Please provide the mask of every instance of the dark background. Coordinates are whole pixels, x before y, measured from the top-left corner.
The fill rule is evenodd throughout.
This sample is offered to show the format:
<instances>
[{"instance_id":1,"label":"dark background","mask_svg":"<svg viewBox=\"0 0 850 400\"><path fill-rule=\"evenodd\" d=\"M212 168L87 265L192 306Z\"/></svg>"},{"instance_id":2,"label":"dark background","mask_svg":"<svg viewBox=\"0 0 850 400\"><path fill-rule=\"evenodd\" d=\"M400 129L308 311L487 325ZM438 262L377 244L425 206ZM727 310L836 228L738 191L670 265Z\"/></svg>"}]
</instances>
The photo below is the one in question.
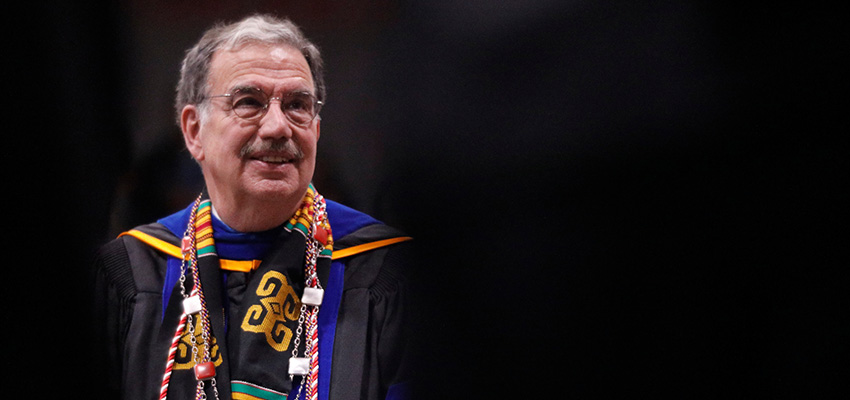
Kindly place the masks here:
<instances>
[{"instance_id":1,"label":"dark background","mask_svg":"<svg viewBox=\"0 0 850 400\"><path fill-rule=\"evenodd\" d=\"M371 214L416 236L420 254L414 267L423 395L445 398L533 397L557 391L559 396L598 397L609 394L672 394L684 397L818 397L847 392L850 328L848 323L847 134L845 65L848 43L840 12L816 3L739 5L710 2L474 1L433 1L416 4L388 0L375 2L287 1L224 2L156 1L37 3L9 14L8 81L6 166L7 266L5 321L14 338L6 344L15 351L3 359L7 379L42 396L89 393L100 378L90 375L89 265L98 246L124 230L180 209L200 190L199 174L183 148L173 116L173 94L183 53L214 20L234 20L256 10L290 17L324 50L329 100L323 114L316 185L325 195Z\"/></svg>"}]
</instances>

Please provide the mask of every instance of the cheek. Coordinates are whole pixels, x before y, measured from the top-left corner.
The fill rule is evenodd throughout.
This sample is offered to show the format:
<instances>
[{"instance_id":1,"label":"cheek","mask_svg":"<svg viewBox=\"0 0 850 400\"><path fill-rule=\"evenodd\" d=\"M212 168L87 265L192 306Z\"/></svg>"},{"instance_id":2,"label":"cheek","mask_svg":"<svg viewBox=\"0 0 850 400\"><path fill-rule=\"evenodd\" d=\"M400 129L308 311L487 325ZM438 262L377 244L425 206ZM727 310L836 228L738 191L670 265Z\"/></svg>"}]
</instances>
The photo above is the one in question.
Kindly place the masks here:
<instances>
[{"instance_id":1,"label":"cheek","mask_svg":"<svg viewBox=\"0 0 850 400\"><path fill-rule=\"evenodd\" d=\"M304 134L301 138L300 142L302 146L302 150L313 158L315 158L316 153L317 149L317 144L319 136L318 129L316 129L315 132L309 131L304 133Z\"/></svg>"},{"instance_id":2,"label":"cheek","mask_svg":"<svg viewBox=\"0 0 850 400\"><path fill-rule=\"evenodd\" d=\"M241 150L249 141L251 137L251 131L238 126L225 126L218 125L214 126L209 126L204 139L204 153L212 158L216 158L215 162L227 162L230 160L239 159Z\"/></svg>"}]
</instances>

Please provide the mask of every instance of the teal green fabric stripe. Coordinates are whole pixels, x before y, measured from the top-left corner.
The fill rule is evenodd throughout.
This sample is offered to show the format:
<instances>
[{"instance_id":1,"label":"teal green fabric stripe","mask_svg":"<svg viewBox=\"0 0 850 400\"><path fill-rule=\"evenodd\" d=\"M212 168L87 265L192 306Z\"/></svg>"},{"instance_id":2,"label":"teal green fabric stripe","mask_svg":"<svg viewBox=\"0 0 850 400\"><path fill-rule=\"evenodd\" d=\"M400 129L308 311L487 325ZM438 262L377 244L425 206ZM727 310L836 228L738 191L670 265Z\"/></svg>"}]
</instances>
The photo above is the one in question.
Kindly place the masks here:
<instances>
[{"instance_id":1,"label":"teal green fabric stripe","mask_svg":"<svg viewBox=\"0 0 850 400\"><path fill-rule=\"evenodd\" d=\"M212 245L197 250L197 254L199 257L204 255L211 254L209 253L214 254L216 253L216 249L214 245Z\"/></svg>"},{"instance_id":2,"label":"teal green fabric stripe","mask_svg":"<svg viewBox=\"0 0 850 400\"><path fill-rule=\"evenodd\" d=\"M233 394L242 393L266 400L286 400L288 395L276 392L275 392L241 382L231 382L231 390Z\"/></svg>"},{"instance_id":3,"label":"teal green fabric stripe","mask_svg":"<svg viewBox=\"0 0 850 400\"><path fill-rule=\"evenodd\" d=\"M295 226L294 228L300 230L305 236L308 235L309 230L310 229L301 223L299 221Z\"/></svg>"}]
</instances>

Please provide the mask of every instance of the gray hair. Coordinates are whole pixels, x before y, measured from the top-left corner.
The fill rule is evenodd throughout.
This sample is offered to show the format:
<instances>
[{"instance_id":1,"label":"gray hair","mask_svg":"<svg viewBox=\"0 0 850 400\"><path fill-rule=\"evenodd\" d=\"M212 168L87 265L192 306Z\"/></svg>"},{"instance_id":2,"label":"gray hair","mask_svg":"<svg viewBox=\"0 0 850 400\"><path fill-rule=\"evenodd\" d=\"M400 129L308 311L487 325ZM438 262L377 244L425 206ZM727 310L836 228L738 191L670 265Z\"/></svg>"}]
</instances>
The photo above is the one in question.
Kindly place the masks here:
<instances>
[{"instance_id":1,"label":"gray hair","mask_svg":"<svg viewBox=\"0 0 850 400\"><path fill-rule=\"evenodd\" d=\"M288 19L281 19L268 15L253 15L232 24L218 23L206 31L196 45L187 52L182 64L180 80L178 84L175 105L179 125L180 116L184 107L189 104L202 105L208 94L210 67L213 55L219 50L233 50L248 44L261 43L261 44L288 45L298 49L305 58L309 66L315 86L315 95L321 101L325 101L326 91L323 75L322 59L318 48L304 36L300 29Z\"/></svg>"}]
</instances>

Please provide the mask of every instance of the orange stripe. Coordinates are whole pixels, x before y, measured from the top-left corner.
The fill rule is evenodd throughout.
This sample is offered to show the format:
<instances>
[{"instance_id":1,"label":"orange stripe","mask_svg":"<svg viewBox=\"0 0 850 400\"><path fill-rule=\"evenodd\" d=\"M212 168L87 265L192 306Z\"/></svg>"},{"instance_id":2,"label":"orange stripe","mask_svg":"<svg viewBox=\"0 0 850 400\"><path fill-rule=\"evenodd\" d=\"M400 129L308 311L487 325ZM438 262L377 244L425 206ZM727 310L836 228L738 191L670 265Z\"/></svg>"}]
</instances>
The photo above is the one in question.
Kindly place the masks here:
<instances>
[{"instance_id":1,"label":"orange stripe","mask_svg":"<svg viewBox=\"0 0 850 400\"><path fill-rule=\"evenodd\" d=\"M220 263L221 269L231 271L245 272L249 272L258 268L262 260L236 260L220 259Z\"/></svg>"},{"instance_id":2,"label":"orange stripe","mask_svg":"<svg viewBox=\"0 0 850 400\"><path fill-rule=\"evenodd\" d=\"M162 240L137 230L130 230L119 235L119 237L127 235L134 237L156 249L176 258L182 257L182 252L180 248ZM257 268L262 260L250 260L246 261L234 260L220 259L220 264L222 269L231 271L248 272Z\"/></svg>"},{"instance_id":3,"label":"orange stripe","mask_svg":"<svg viewBox=\"0 0 850 400\"><path fill-rule=\"evenodd\" d=\"M351 247L339 250L334 250L332 254L332 259L335 260L361 253L378 248L401 242L412 240L412 237L397 237L388 239L371 242Z\"/></svg>"},{"instance_id":4,"label":"orange stripe","mask_svg":"<svg viewBox=\"0 0 850 400\"><path fill-rule=\"evenodd\" d=\"M130 230L119 235L119 237L126 235L128 235L136 238L160 251L179 259L184 257L179 247L137 230Z\"/></svg>"},{"instance_id":5,"label":"orange stripe","mask_svg":"<svg viewBox=\"0 0 850 400\"><path fill-rule=\"evenodd\" d=\"M333 251L332 256L333 260L339 259L393 244L412 240L412 237L398 237L371 242L343 249ZM126 235L132 236L138 239L156 249L176 258L180 258L183 256L180 248L147 234L137 230L130 230L119 235L119 237ZM222 269L245 272L255 269L259 266L260 260L241 261L220 259Z\"/></svg>"}]
</instances>

